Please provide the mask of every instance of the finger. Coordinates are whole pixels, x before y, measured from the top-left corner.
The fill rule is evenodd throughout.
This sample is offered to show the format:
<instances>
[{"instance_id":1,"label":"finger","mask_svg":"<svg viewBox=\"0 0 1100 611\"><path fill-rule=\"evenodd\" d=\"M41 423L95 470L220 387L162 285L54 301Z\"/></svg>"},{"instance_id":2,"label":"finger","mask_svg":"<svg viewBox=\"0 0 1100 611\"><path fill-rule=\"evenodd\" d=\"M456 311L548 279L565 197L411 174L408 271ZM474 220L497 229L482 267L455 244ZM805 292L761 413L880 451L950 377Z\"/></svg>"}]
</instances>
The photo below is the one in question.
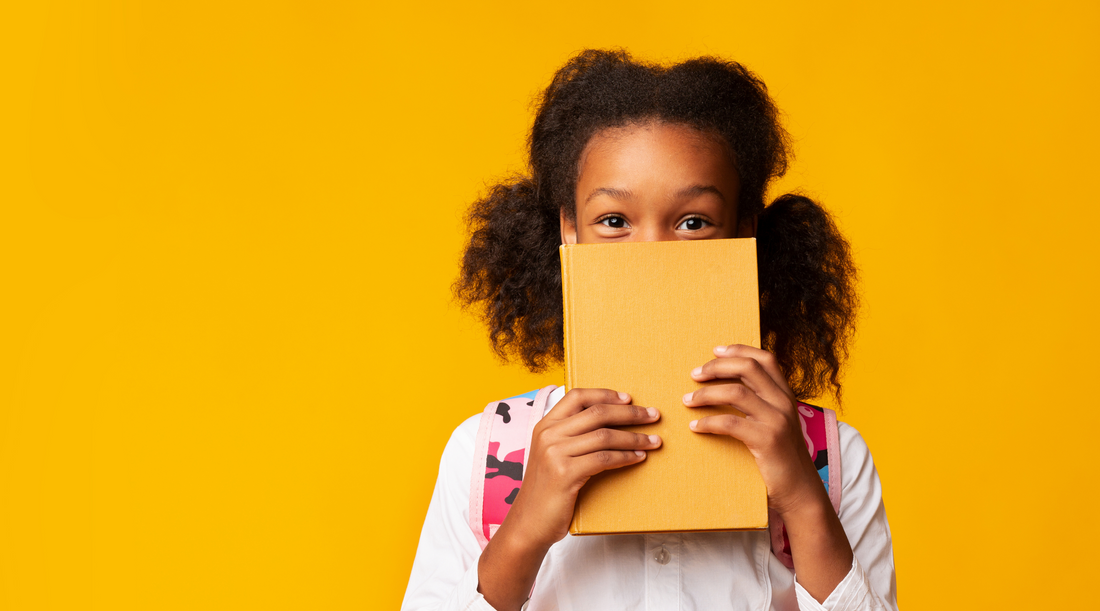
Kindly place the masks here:
<instances>
[{"instance_id":1,"label":"finger","mask_svg":"<svg viewBox=\"0 0 1100 611\"><path fill-rule=\"evenodd\" d=\"M647 453L641 450L603 450L578 457L579 468L584 474L591 476L604 471L623 467L641 462L646 459Z\"/></svg>"},{"instance_id":2,"label":"finger","mask_svg":"<svg viewBox=\"0 0 1100 611\"><path fill-rule=\"evenodd\" d=\"M631 405L611 405L602 403L589 406L581 412L573 415L566 421L562 422L559 429L563 435L576 436L607 427L617 427L652 423L658 420L660 416L659 411L653 408Z\"/></svg>"},{"instance_id":3,"label":"finger","mask_svg":"<svg viewBox=\"0 0 1100 611\"><path fill-rule=\"evenodd\" d=\"M689 429L697 433L704 433L730 436L752 446L759 440L760 434L759 424L753 422L745 418L729 414L722 414L703 418L689 422Z\"/></svg>"},{"instance_id":4,"label":"finger","mask_svg":"<svg viewBox=\"0 0 1100 611\"><path fill-rule=\"evenodd\" d=\"M704 407L730 405L752 418L761 418L778 408L766 401L744 384L736 383L731 383L704 387L684 395L683 402L687 407Z\"/></svg>"},{"instance_id":5,"label":"finger","mask_svg":"<svg viewBox=\"0 0 1100 611\"><path fill-rule=\"evenodd\" d=\"M660 447L663 440L658 436L606 428L601 428L572 438L562 445L562 449L567 455L577 457L604 450L651 450Z\"/></svg>"},{"instance_id":6,"label":"finger","mask_svg":"<svg viewBox=\"0 0 1100 611\"><path fill-rule=\"evenodd\" d=\"M629 394L606 389L575 388L567 392L564 396L544 418L552 421L565 419L578 413L595 404L628 404L631 399Z\"/></svg>"},{"instance_id":7,"label":"finger","mask_svg":"<svg viewBox=\"0 0 1100 611\"><path fill-rule=\"evenodd\" d=\"M770 402L780 404L788 402L790 397L786 392L771 376L762 363L753 358L745 357L730 357L711 360L691 372L691 376L695 381L702 382L717 379L731 379L740 381L750 389Z\"/></svg>"},{"instance_id":8,"label":"finger","mask_svg":"<svg viewBox=\"0 0 1100 611\"><path fill-rule=\"evenodd\" d=\"M714 349L715 355L723 358L740 357L751 358L757 361L784 392L789 394L790 390L778 361L773 353L755 347L742 344L734 344L727 346L719 346Z\"/></svg>"}]
</instances>

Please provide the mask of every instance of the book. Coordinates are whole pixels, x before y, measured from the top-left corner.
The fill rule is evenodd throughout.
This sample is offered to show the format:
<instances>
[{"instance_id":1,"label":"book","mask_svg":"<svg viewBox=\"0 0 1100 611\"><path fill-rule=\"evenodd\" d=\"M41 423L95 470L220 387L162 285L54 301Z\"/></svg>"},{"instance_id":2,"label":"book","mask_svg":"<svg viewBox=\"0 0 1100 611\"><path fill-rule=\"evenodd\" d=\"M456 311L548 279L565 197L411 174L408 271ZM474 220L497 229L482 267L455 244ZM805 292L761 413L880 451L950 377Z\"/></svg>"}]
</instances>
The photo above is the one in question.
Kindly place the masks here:
<instances>
[{"instance_id":1,"label":"book","mask_svg":"<svg viewBox=\"0 0 1100 611\"><path fill-rule=\"evenodd\" d=\"M574 535L630 533L767 529L767 492L754 459L742 442L727 436L695 433L688 428L689 421L717 413L742 414L731 407L687 408L681 400L684 394L703 386L690 378L690 370L714 358L713 347L737 343L760 346L759 305L755 238L710 240L566 245L560 247L563 287L566 388L606 388L629 393L635 405L659 408L662 418L655 424L623 428L661 436L664 444L639 464L597 474L579 492L570 531Z\"/></svg>"}]
</instances>

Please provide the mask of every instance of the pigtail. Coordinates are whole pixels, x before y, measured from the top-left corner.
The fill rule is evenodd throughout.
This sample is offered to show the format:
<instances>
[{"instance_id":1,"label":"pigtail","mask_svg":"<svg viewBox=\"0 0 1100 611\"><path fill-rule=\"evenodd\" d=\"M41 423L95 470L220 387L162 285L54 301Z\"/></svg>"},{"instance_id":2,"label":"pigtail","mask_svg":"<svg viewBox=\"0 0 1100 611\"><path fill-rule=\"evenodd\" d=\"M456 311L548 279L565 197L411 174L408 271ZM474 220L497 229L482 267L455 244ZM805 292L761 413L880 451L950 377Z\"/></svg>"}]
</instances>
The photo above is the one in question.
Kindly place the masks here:
<instances>
[{"instance_id":1,"label":"pigtail","mask_svg":"<svg viewBox=\"0 0 1100 611\"><path fill-rule=\"evenodd\" d=\"M556 207L540 206L538 189L532 179L524 177L492 187L487 196L473 205L466 219L472 233L462 260L460 275L452 288L456 297L465 307L476 310L489 328L490 341L496 354L504 360L516 355L531 371L540 371L563 359L563 331L560 264L558 248L560 242L559 217Z\"/></svg>"},{"instance_id":2,"label":"pigtail","mask_svg":"<svg viewBox=\"0 0 1100 611\"><path fill-rule=\"evenodd\" d=\"M780 196L764 210L759 217L757 235L763 347L776 355L796 396L800 399L809 399L830 390L839 404L841 398L840 369L848 354L848 348L853 332L852 322L859 302L855 289L856 272L848 244L824 209L809 198L794 194Z\"/></svg>"}]
</instances>

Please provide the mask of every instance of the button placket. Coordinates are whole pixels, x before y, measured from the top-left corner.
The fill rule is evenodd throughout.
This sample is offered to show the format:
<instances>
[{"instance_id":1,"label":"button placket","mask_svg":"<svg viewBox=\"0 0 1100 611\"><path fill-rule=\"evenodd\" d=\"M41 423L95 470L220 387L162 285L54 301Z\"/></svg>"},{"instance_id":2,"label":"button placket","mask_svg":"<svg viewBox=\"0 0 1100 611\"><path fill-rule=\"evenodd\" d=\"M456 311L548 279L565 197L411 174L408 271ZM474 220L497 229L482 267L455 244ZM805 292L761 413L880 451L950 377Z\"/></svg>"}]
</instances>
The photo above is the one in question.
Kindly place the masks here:
<instances>
[{"instance_id":1,"label":"button placket","mask_svg":"<svg viewBox=\"0 0 1100 611\"><path fill-rule=\"evenodd\" d=\"M647 608L656 609L678 609L680 580L679 569L680 536L676 534L646 535L646 590Z\"/></svg>"}]
</instances>

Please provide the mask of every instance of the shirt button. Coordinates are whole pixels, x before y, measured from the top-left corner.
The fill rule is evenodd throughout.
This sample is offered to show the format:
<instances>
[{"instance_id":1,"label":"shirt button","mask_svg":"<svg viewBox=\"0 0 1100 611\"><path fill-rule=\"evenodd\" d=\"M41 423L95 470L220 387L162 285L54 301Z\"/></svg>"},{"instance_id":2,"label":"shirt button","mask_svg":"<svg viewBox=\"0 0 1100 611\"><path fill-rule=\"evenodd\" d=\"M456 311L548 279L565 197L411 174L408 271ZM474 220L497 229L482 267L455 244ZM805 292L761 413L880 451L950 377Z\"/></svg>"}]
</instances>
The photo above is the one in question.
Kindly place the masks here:
<instances>
[{"instance_id":1,"label":"shirt button","mask_svg":"<svg viewBox=\"0 0 1100 611\"><path fill-rule=\"evenodd\" d=\"M671 555L666 548L662 546L659 551L655 554L654 559L658 563L662 565L666 565L671 559Z\"/></svg>"}]
</instances>

